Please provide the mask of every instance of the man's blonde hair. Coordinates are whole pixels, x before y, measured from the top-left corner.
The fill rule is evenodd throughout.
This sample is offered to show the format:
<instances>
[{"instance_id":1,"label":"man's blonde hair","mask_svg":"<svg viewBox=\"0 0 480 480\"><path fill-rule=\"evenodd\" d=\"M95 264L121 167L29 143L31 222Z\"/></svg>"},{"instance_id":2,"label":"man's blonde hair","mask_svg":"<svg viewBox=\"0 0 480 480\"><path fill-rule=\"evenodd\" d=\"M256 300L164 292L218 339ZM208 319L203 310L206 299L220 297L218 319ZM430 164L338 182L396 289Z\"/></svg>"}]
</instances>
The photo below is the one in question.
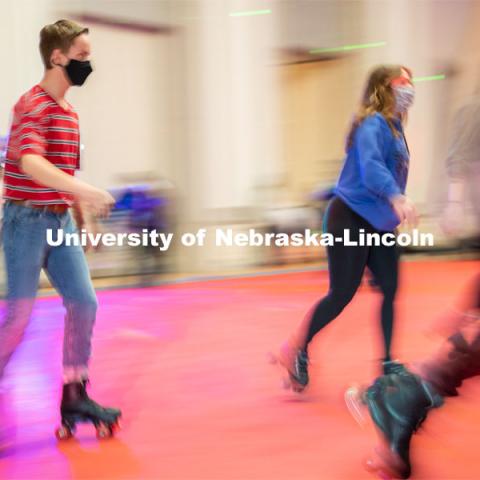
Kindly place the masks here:
<instances>
[{"instance_id":1,"label":"man's blonde hair","mask_svg":"<svg viewBox=\"0 0 480 480\"><path fill-rule=\"evenodd\" d=\"M50 69L54 67L51 63L51 58L52 52L56 49L60 49L63 53L67 53L74 41L76 37L84 33L88 33L89 30L73 21L63 19L51 24L44 26L40 32L40 41L39 48L43 63L46 69Z\"/></svg>"}]
</instances>

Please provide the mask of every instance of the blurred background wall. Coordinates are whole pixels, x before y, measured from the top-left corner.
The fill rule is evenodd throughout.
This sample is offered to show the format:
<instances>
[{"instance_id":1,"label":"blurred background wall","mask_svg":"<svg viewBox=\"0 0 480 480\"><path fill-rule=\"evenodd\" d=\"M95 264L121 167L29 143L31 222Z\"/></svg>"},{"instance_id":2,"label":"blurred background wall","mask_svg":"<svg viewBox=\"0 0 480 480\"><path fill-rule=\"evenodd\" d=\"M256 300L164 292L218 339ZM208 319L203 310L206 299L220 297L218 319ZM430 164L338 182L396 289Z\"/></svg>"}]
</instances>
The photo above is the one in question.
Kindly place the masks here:
<instances>
[{"instance_id":1,"label":"blurred background wall","mask_svg":"<svg viewBox=\"0 0 480 480\"><path fill-rule=\"evenodd\" d=\"M475 89L479 72L478 43L479 2L472 0L365 0L351 1L295 0L1 0L0 60L3 67L0 79L0 135L7 134L11 107L19 96L42 77L42 67L38 51L38 33L42 26L61 18L72 18L90 27L95 71L84 88L71 90L69 98L80 113L83 149L82 177L100 187L117 189L133 183L164 181L175 201L175 228L182 232L201 227L230 226L240 231L253 226L266 228L292 217L308 220L319 213L311 204L311 192L332 186L341 167L345 134L361 93L368 70L380 63L401 63L411 68L417 78L444 75L443 79L417 82L417 98L406 131L412 156L408 193L418 204L423 216L423 229L435 229L435 216L441 208L445 190L445 159L451 114ZM177 251L171 269L196 272L258 264L265 253L254 249L221 249L210 247Z\"/></svg>"}]
</instances>

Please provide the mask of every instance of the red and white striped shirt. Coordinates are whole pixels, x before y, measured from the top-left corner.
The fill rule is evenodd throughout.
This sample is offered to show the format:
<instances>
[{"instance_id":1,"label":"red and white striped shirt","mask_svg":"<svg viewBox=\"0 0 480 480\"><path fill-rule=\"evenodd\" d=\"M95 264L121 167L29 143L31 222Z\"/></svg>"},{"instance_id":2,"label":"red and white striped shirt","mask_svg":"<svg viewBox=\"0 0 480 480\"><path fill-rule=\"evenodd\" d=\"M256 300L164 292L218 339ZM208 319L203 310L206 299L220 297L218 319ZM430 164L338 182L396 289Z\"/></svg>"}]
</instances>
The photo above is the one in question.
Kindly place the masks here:
<instances>
[{"instance_id":1,"label":"red and white striped shirt","mask_svg":"<svg viewBox=\"0 0 480 480\"><path fill-rule=\"evenodd\" d=\"M22 156L28 154L40 155L64 172L73 176L75 171L79 168L80 159L78 115L69 104L69 110L65 110L45 91L38 84L21 97L16 104L13 111L13 119L8 142L4 175L4 198L8 200L29 200L32 204L39 205L72 204L73 198L71 194L46 187L36 182L21 170L19 161Z\"/></svg>"}]
</instances>

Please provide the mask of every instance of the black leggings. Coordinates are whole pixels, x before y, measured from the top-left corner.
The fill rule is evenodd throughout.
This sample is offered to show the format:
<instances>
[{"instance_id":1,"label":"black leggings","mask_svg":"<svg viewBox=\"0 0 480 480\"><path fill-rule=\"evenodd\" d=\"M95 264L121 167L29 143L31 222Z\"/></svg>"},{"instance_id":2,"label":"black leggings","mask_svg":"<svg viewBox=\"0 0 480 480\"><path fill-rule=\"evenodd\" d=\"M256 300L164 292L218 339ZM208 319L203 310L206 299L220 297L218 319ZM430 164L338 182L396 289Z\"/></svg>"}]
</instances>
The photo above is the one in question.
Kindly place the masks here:
<instances>
[{"instance_id":1,"label":"black leggings","mask_svg":"<svg viewBox=\"0 0 480 480\"><path fill-rule=\"evenodd\" d=\"M390 350L394 318L393 305L397 289L398 271L398 250L396 246L346 246L341 243L335 243L334 246L327 247L329 270L330 286L328 294L317 304L313 311L306 341L307 345L320 330L337 317L351 300L359 287L366 265L370 269L378 286L383 294L383 301L381 309L381 322L384 341L384 360L390 360ZM350 229L350 239L356 240L360 229L364 229L365 233L379 232L364 219L354 212L340 198L336 197L331 200L327 212L327 232L332 234L336 237L343 236L345 229Z\"/></svg>"}]
</instances>

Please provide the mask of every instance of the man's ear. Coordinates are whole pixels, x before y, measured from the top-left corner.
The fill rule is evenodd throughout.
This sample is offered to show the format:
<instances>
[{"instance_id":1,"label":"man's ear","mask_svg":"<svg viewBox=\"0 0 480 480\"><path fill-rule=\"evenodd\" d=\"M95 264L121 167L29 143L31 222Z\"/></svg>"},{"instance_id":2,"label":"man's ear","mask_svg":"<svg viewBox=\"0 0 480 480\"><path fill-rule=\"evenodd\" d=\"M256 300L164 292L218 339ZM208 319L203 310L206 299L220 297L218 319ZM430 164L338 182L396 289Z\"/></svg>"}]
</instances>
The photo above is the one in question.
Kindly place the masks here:
<instances>
[{"instance_id":1,"label":"man's ear","mask_svg":"<svg viewBox=\"0 0 480 480\"><path fill-rule=\"evenodd\" d=\"M53 66L57 65L57 66L62 64L62 54L61 50L57 48L53 50L51 55L50 58L50 64L53 68Z\"/></svg>"}]
</instances>

